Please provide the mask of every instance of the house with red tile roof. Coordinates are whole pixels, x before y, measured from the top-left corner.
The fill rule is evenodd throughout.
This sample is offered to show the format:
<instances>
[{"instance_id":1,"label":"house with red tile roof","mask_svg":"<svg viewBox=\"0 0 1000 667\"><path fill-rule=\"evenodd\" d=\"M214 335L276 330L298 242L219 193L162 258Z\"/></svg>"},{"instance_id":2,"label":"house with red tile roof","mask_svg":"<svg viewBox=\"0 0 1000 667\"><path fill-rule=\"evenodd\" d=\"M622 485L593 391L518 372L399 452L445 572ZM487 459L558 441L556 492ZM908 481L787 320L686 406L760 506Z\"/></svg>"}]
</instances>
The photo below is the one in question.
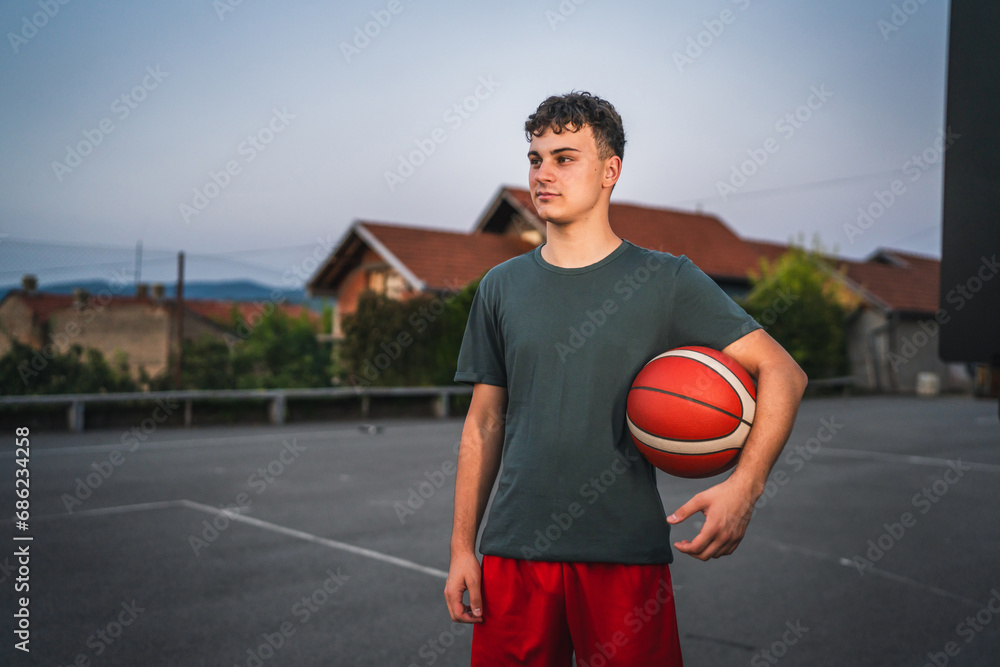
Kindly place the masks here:
<instances>
[{"instance_id":1,"label":"house with red tile roof","mask_svg":"<svg viewBox=\"0 0 1000 667\"><path fill-rule=\"evenodd\" d=\"M972 384L971 372L966 364L946 363L940 360L938 353L940 274L940 259L891 249L878 249L862 262L832 258L830 262L843 286L859 298L859 305L848 315L848 356L856 384L875 391L911 393L932 374L941 388L946 391L967 390Z\"/></svg>"},{"instance_id":2,"label":"house with red tile roof","mask_svg":"<svg viewBox=\"0 0 1000 667\"><path fill-rule=\"evenodd\" d=\"M360 294L367 289L398 299L407 299L420 294L440 295L457 291L495 265L531 250L536 244L517 235L503 234L472 234L439 229L362 221L356 221L348 230L327 260L310 279L308 290L312 296L331 296L337 300L332 334L336 338L341 336L341 317L355 311Z\"/></svg>"},{"instance_id":3,"label":"house with red tile roof","mask_svg":"<svg viewBox=\"0 0 1000 667\"><path fill-rule=\"evenodd\" d=\"M341 336L341 317L355 311L359 296L366 288L398 299L457 290L501 262L529 251L544 242L547 224L537 215L527 190L502 186L468 233L406 225L357 221L349 228L326 261L306 285L310 294L335 298L334 338ZM939 260L892 250L881 250L862 262L831 257L827 268L844 289L844 302L854 304L848 326L849 354L853 379L857 385L877 391L914 391L920 373L935 373L945 389L966 388L969 380L963 368L938 361L936 337L923 343L921 323L932 319L938 306ZM716 216L613 201L609 211L610 225L617 235L641 246L689 257L735 299L747 294L750 273L758 271L761 257L773 262L789 249L786 244L744 239ZM909 345L922 343L914 354Z\"/></svg>"}]
</instances>

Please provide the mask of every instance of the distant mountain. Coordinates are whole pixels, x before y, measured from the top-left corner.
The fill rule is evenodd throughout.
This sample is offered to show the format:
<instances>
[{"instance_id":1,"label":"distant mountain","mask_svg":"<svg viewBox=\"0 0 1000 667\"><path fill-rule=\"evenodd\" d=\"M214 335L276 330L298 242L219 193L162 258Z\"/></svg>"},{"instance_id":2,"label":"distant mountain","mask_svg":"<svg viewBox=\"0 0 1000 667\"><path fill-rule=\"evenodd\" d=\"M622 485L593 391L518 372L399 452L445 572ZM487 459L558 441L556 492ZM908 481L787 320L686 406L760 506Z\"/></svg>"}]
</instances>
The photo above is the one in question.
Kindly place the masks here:
<instances>
[{"instance_id":1,"label":"distant mountain","mask_svg":"<svg viewBox=\"0 0 1000 667\"><path fill-rule=\"evenodd\" d=\"M321 310L324 299L308 299L304 288L274 287L248 280L213 281L196 281L185 283L184 295L186 299L208 299L234 301L269 301L276 290L285 298L285 303L304 304L313 309ZM44 284L39 285L39 291L60 294L72 294L75 288L83 288L94 294L110 288L108 282L97 280ZM0 287L0 299L11 290L21 288L18 284ZM176 291L176 285L168 283L165 287L166 296L172 298ZM134 294L135 290L134 284L121 290L120 294Z\"/></svg>"}]
</instances>

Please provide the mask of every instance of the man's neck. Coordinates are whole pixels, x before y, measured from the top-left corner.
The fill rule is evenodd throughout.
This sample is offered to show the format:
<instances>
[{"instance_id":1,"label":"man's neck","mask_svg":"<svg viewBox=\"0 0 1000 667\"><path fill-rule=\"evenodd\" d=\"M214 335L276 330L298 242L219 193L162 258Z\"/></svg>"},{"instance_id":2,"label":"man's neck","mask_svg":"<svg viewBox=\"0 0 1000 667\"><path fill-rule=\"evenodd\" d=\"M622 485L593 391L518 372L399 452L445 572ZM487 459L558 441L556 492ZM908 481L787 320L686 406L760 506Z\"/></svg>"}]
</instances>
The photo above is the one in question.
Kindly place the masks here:
<instances>
[{"instance_id":1,"label":"man's neck","mask_svg":"<svg viewBox=\"0 0 1000 667\"><path fill-rule=\"evenodd\" d=\"M546 244L541 248L542 258L548 263L561 268L578 268L588 266L597 262L611 254L621 244L621 240L612 230L608 220L605 216L597 219L582 220L564 224L546 223Z\"/></svg>"}]
</instances>

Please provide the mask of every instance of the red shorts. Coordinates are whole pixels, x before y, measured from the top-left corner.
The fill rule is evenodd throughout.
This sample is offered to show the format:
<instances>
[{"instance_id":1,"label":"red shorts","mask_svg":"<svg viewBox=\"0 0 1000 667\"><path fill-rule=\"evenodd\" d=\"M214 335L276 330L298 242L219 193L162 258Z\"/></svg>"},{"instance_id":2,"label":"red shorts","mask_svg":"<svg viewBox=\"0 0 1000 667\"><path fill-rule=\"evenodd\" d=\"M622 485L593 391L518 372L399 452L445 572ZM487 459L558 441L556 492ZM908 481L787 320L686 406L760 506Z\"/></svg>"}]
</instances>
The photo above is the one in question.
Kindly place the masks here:
<instances>
[{"instance_id":1,"label":"red shorts","mask_svg":"<svg viewBox=\"0 0 1000 667\"><path fill-rule=\"evenodd\" d=\"M529 561L484 555L482 567L483 622L473 628L472 667L500 667L509 665L547 667L570 667L575 650L576 667L682 667L682 662L670 573L668 564L642 565Z\"/></svg>"}]
</instances>

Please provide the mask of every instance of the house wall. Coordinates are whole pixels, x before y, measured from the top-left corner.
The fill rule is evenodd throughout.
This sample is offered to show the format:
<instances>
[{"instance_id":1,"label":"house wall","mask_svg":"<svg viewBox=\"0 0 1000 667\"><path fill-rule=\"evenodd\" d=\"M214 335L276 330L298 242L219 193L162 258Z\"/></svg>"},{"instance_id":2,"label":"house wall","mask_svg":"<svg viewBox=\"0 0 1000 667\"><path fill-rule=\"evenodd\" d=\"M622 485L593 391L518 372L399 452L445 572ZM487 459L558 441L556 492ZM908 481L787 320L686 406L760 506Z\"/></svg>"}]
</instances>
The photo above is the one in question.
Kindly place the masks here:
<instances>
[{"instance_id":1,"label":"house wall","mask_svg":"<svg viewBox=\"0 0 1000 667\"><path fill-rule=\"evenodd\" d=\"M367 273L369 269L377 265L384 265L385 263L378 254L369 248L366 248L359 262L342 282L336 296L338 306L335 325L335 329L339 329L339 319L342 315L355 312L360 295L367 287Z\"/></svg>"},{"instance_id":2,"label":"house wall","mask_svg":"<svg viewBox=\"0 0 1000 667\"><path fill-rule=\"evenodd\" d=\"M893 323L882 311L869 307L856 314L847 329L847 347L850 370L856 386L870 391L885 392L916 393L918 373L931 372L939 377L941 391L969 391L972 385L972 378L964 364L951 364L941 361L938 356L938 333L933 318L901 317Z\"/></svg>"},{"instance_id":3,"label":"house wall","mask_svg":"<svg viewBox=\"0 0 1000 667\"><path fill-rule=\"evenodd\" d=\"M167 370L170 343L174 325L173 306L152 301L145 303L122 303L94 298L84 307L69 306L50 312L45 331L33 319L33 313L23 298L15 295L5 300L0 309L0 356L11 349L11 337L37 348L52 343L61 354L67 352L72 345L99 350L109 362L113 362L117 352L121 351L127 354L132 376L138 379L140 366L152 377ZM222 338L222 330L199 317L191 315L185 319L184 339L193 340L207 334Z\"/></svg>"},{"instance_id":4,"label":"house wall","mask_svg":"<svg viewBox=\"0 0 1000 667\"><path fill-rule=\"evenodd\" d=\"M373 250L366 248L357 266L343 280L336 296L336 306L333 319L333 338L343 338L342 320L343 316L356 312L360 294L368 288L368 273L371 269L378 268L384 269L388 268L388 264ZM408 288L399 295L399 299L404 301L424 293ZM398 274L393 270L389 271L393 274Z\"/></svg>"},{"instance_id":5,"label":"house wall","mask_svg":"<svg viewBox=\"0 0 1000 667\"><path fill-rule=\"evenodd\" d=\"M50 317L50 332L54 341L61 351L65 351L73 344L78 344L85 348L99 349L108 361L113 361L118 351L126 353L133 373L137 376L140 366L152 377L166 370L172 316L169 308L160 304L116 304L103 307L97 302L89 307L79 310L73 307L53 312Z\"/></svg>"},{"instance_id":6,"label":"house wall","mask_svg":"<svg viewBox=\"0 0 1000 667\"><path fill-rule=\"evenodd\" d=\"M969 391L972 386L972 377L964 364L947 363L940 360L938 353L939 341L939 326L932 316L921 318L911 317L899 319L895 329L893 343L893 353L888 359L890 367L895 374L898 388L902 393L914 393L917 388L918 373L929 372L938 375L941 391Z\"/></svg>"},{"instance_id":7,"label":"house wall","mask_svg":"<svg viewBox=\"0 0 1000 667\"><path fill-rule=\"evenodd\" d=\"M856 314L846 330L849 371L854 380L855 386L870 391L888 391L890 387L889 368L885 358L888 347L887 332L884 328L888 320L882 312L866 307Z\"/></svg>"},{"instance_id":8,"label":"house wall","mask_svg":"<svg viewBox=\"0 0 1000 667\"><path fill-rule=\"evenodd\" d=\"M28 307L23 298L18 295L12 295L0 305L0 356L7 354L12 347L11 341L16 340L22 343L37 347L42 344L32 325L32 312Z\"/></svg>"}]
</instances>

